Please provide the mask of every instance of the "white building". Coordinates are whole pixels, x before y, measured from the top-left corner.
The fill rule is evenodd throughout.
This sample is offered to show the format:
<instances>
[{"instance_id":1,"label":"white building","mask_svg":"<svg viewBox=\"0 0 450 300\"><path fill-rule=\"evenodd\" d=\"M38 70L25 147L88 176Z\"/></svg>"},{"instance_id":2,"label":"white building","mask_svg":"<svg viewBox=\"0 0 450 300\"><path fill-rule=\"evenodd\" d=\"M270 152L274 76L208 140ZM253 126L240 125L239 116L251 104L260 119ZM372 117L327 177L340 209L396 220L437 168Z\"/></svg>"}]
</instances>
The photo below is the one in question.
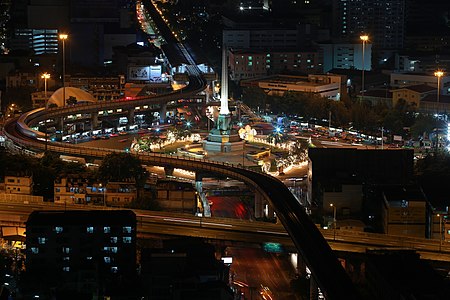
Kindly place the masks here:
<instances>
[{"instance_id":1,"label":"white building","mask_svg":"<svg viewBox=\"0 0 450 300\"><path fill-rule=\"evenodd\" d=\"M434 74L416 73L392 73L390 76L390 86L396 88L400 88L408 86L425 84L437 88L438 82L438 78ZM450 76L442 76L440 79L440 95L450 95Z\"/></svg>"},{"instance_id":2,"label":"white building","mask_svg":"<svg viewBox=\"0 0 450 300\"><path fill-rule=\"evenodd\" d=\"M363 70L363 48L362 43L335 44L331 43L325 44L319 44L323 52L323 72L327 72L333 69L352 69ZM372 70L372 65L371 61L372 57L372 44L366 43L364 47L364 70L368 71Z\"/></svg>"},{"instance_id":3,"label":"white building","mask_svg":"<svg viewBox=\"0 0 450 300\"><path fill-rule=\"evenodd\" d=\"M31 176L5 176L5 193L10 194L15 194L32 195L33 187L33 181Z\"/></svg>"},{"instance_id":4,"label":"white building","mask_svg":"<svg viewBox=\"0 0 450 300\"><path fill-rule=\"evenodd\" d=\"M308 77L279 75L263 78L251 80L245 80L241 81L241 86L257 86L269 95L282 95L287 92L298 92L318 94L323 97L338 101L343 93L347 93L345 86L346 80L345 76L337 75L326 75L308 75Z\"/></svg>"}]
</instances>

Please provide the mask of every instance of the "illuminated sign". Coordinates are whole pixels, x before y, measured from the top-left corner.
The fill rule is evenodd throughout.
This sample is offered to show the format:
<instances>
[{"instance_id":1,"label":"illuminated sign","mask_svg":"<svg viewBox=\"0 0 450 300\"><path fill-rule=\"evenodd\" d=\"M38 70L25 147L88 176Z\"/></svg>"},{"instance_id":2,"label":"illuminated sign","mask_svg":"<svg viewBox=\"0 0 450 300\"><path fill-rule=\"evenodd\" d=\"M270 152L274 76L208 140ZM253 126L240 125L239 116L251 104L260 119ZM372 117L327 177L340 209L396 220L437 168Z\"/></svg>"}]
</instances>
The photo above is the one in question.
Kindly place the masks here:
<instances>
[{"instance_id":1,"label":"illuminated sign","mask_svg":"<svg viewBox=\"0 0 450 300\"><path fill-rule=\"evenodd\" d=\"M161 82L162 80L162 70L161 65L154 65L150 66L137 66L129 67L128 72L128 79L131 80L147 81L156 82Z\"/></svg>"}]
</instances>

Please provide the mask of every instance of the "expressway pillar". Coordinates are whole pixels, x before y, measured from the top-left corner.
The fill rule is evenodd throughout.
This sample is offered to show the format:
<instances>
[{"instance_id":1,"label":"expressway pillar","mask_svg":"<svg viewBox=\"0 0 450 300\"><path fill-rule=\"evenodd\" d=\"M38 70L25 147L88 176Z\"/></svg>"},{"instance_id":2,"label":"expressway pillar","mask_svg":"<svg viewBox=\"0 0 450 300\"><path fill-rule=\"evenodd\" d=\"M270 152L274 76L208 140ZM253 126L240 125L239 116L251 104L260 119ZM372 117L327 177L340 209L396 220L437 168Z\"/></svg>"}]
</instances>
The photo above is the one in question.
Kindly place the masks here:
<instances>
[{"instance_id":1,"label":"expressway pillar","mask_svg":"<svg viewBox=\"0 0 450 300\"><path fill-rule=\"evenodd\" d=\"M267 210L267 216L270 220L271 219L275 218L275 213L271 205L266 200Z\"/></svg>"},{"instance_id":2,"label":"expressway pillar","mask_svg":"<svg viewBox=\"0 0 450 300\"><path fill-rule=\"evenodd\" d=\"M306 278L307 274L306 269L306 264L301 254L299 253L297 253L297 272L300 278Z\"/></svg>"},{"instance_id":3,"label":"expressway pillar","mask_svg":"<svg viewBox=\"0 0 450 300\"><path fill-rule=\"evenodd\" d=\"M256 219L260 218L264 216L264 209L263 205L264 201L264 197L257 191L255 193L255 199L254 214Z\"/></svg>"},{"instance_id":4,"label":"expressway pillar","mask_svg":"<svg viewBox=\"0 0 450 300\"><path fill-rule=\"evenodd\" d=\"M310 280L310 295L309 299L312 300L318 300L318 286L316 281L311 275Z\"/></svg>"},{"instance_id":5,"label":"expressway pillar","mask_svg":"<svg viewBox=\"0 0 450 300\"><path fill-rule=\"evenodd\" d=\"M127 120L128 118L128 123L129 125L133 125L134 123L135 110L134 108L130 108L128 111Z\"/></svg>"},{"instance_id":6,"label":"expressway pillar","mask_svg":"<svg viewBox=\"0 0 450 300\"><path fill-rule=\"evenodd\" d=\"M98 126L98 116L97 112L95 112L91 114L91 130L96 129Z\"/></svg>"},{"instance_id":7,"label":"expressway pillar","mask_svg":"<svg viewBox=\"0 0 450 300\"><path fill-rule=\"evenodd\" d=\"M60 117L59 119L58 117L58 128L61 128L62 129L64 125L64 117Z\"/></svg>"},{"instance_id":8,"label":"expressway pillar","mask_svg":"<svg viewBox=\"0 0 450 300\"><path fill-rule=\"evenodd\" d=\"M168 176L172 176L174 171L174 167L166 166L165 168L164 166L165 175Z\"/></svg>"},{"instance_id":9,"label":"expressway pillar","mask_svg":"<svg viewBox=\"0 0 450 300\"><path fill-rule=\"evenodd\" d=\"M159 116L160 120L160 124L164 124L166 121L167 108L167 104L165 103L161 103L160 107Z\"/></svg>"}]
</instances>

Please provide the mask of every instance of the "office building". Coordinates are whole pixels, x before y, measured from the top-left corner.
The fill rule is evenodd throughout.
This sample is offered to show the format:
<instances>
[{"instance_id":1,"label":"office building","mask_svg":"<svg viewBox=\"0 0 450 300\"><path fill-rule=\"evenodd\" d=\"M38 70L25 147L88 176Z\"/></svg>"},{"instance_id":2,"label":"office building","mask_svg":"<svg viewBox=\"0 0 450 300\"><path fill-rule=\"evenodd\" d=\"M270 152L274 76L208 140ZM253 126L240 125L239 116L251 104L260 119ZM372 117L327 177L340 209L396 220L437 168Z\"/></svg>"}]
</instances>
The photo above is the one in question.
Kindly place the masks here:
<instances>
[{"instance_id":1,"label":"office building","mask_svg":"<svg viewBox=\"0 0 450 300\"><path fill-rule=\"evenodd\" d=\"M31 213L26 223L26 266L28 279L36 284L39 292L42 292L44 287L55 287L66 291L71 290L76 292L93 293L115 285L119 285L124 281L135 277L136 267L136 216L132 211L126 210L91 211L85 210L69 210L67 211L35 211Z\"/></svg>"},{"instance_id":2,"label":"office building","mask_svg":"<svg viewBox=\"0 0 450 300\"><path fill-rule=\"evenodd\" d=\"M333 20L334 24L332 27L333 31L332 35L336 38L342 39L348 42L358 42L361 34L368 34L372 43L379 49L399 49L403 48L405 27L405 0L391 0L383 1L361 0L333 0Z\"/></svg>"},{"instance_id":3,"label":"office building","mask_svg":"<svg viewBox=\"0 0 450 300\"><path fill-rule=\"evenodd\" d=\"M333 69L353 69L371 71L372 69L372 44L370 43L365 44L363 52L361 43L353 42L355 43L320 43L319 46L322 50L323 64L323 72L328 72Z\"/></svg>"}]
</instances>

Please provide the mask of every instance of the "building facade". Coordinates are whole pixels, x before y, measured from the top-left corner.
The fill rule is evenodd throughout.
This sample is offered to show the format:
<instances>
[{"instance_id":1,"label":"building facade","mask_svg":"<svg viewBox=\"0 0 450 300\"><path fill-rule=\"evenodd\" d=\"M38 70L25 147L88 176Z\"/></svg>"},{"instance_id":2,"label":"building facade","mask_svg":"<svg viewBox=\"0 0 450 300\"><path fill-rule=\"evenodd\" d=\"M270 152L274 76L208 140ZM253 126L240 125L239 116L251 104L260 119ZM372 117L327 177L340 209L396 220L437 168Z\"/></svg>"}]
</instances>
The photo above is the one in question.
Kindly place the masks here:
<instances>
[{"instance_id":1,"label":"building facade","mask_svg":"<svg viewBox=\"0 0 450 300\"><path fill-rule=\"evenodd\" d=\"M363 33L369 35L371 41L377 48L384 49L399 49L403 48L405 27L405 0L389 0L385 1L359 0L333 0L333 36L348 41L359 42L359 36Z\"/></svg>"},{"instance_id":2,"label":"building facade","mask_svg":"<svg viewBox=\"0 0 450 300\"><path fill-rule=\"evenodd\" d=\"M4 181L5 189L5 193L10 194L15 194L32 195L33 193L33 181L32 176L5 176L5 183Z\"/></svg>"},{"instance_id":3,"label":"building facade","mask_svg":"<svg viewBox=\"0 0 450 300\"><path fill-rule=\"evenodd\" d=\"M94 292L96 286L101 288L108 282L120 282L124 279L135 275L136 269L136 216L132 211L124 210L93 211L71 210L69 211L35 211L31 213L26 223L26 266L28 275L39 281L39 288L46 286L61 287L77 286Z\"/></svg>"},{"instance_id":4,"label":"building facade","mask_svg":"<svg viewBox=\"0 0 450 300\"><path fill-rule=\"evenodd\" d=\"M323 43L319 45L322 51L323 59L323 72L327 72L333 69L353 69L369 71L372 70L372 43L366 43L364 47L364 53L361 43Z\"/></svg>"}]
</instances>

